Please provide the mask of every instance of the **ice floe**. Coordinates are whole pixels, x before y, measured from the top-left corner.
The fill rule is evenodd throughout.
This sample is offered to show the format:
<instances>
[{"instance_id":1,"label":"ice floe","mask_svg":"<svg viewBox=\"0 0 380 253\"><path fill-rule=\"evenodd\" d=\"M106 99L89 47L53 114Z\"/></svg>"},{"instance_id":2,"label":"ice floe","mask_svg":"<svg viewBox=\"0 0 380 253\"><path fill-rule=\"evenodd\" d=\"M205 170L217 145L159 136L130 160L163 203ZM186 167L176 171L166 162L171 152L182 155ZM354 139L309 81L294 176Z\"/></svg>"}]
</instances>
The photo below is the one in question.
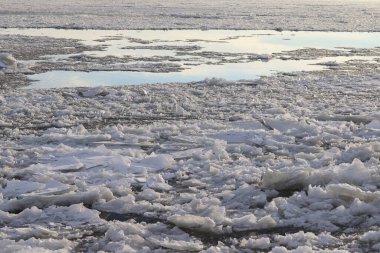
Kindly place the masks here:
<instances>
[{"instance_id":1,"label":"ice floe","mask_svg":"<svg viewBox=\"0 0 380 253\"><path fill-rule=\"evenodd\" d=\"M248 250L275 252L365 252L378 250L380 219L379 163L380 153L378 115L379 72L376 68L363 69L361 63L350 63L350 71L344 68L326 71L264 77L253 83L228 81L216 78L188 84L163 84L121 87L73 88L38 90L21 89L0 91L0 176L0 225L1 244L8 251L47 251L70 252L74 251L137 252L243 252Z\"/></svg>"}]
</instances>

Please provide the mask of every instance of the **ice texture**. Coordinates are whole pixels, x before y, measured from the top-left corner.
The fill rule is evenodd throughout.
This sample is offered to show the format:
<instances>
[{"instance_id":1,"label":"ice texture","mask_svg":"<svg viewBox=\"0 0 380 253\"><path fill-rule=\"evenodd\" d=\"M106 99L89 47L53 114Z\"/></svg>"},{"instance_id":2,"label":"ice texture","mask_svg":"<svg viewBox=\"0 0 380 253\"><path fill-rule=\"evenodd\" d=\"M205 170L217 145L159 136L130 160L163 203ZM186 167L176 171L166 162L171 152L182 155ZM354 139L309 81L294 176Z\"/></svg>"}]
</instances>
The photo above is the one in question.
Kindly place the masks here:
<instances>
[{"instance_id":1,"label":"ice texture","mask_svg":"<svg viewBox=\"0 0 380 253\"><path fill-rule=\"evenodd\" d=\"M64 2L58 1L26 0L12 1L1 0L0 4L5 11L0 14L0 22L3 27L52 27L56 28L141 29L239 29L300 30L349 31L378 31L380 9L377 0L361 0L360 2L352 0L317 1L309 0L287 0L279 2L275 0L260 1L256 0L241 0L238 4L232 0L209 1L193 0L172 0L163 2L158 0L139 1L133 0L120 0L109 2L98 0L69 0ZM59 16L55 11L59 9Z\"/></svg>"},{"instance_id":2,"label":"ice texture","mask_svg":"<svg viewBox=\"0 0 380 253\"><path fill-rule=\"evenodd\" d=\"M1 174L0 223L4 226L0 232L8 251L22 250L26 247L36 250L136 252L147 251L186 251L227 252L250 250L278 252L364 252L378 249L379 207L379 170L380 146L377 125L379 120L377 95L380 90L380 75L376 69L362 69L360 63L351 63L351 73L345 69L264 77L252 84L215 79L186 84L162 84L125 87L71 88L51 90L33 90L23 89L2 91L0 96L1 144L0 156ZM185 111L178 115L178 105Z\"/></svg>"},{"instance_id":3,"label":"ice texture","mask_svg":"<svg viewBox=\"0 0 380 253\"><path fill-rule=\"evenodd\" d=\"M3 252L261 252L378 252L380 248L380 179L379 174L380 142L379 111L380 75L377 58L370 62L356 61L344 63L326 62L329 70L312 72L282 73L252 81L234 81L212 78L200 82L160 84L123 87L70 88L38 90L22 89L0 89L0 247ZM31 0L27 5L22 1L1 1L0 22L4 27L125 28L204 28L301 30L375 31L379 20L379 4L375 1L319 1L286 0L278 9L273 1L233 1L225 0L218 2L184 1L112 1L113 6L103 1L49 1ZM1 53L0 78L21 65L8 53ZM322 52L306 48L279 57L309 58ZM351 55L353 49L344 49Z\"/></svg>"}]
</instances>

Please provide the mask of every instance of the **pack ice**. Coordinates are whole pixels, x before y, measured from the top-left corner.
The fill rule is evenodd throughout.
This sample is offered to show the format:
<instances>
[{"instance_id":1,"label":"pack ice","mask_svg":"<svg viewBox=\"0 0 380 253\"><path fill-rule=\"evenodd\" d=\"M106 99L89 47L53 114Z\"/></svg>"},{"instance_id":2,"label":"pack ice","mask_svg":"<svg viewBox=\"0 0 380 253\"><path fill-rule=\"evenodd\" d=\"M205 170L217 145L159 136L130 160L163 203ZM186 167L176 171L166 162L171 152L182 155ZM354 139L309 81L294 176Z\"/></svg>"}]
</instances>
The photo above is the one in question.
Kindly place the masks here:
<instances>
[{"instance_id":1,"label":"pack ice","mask_svg":"<svg viewBox=\"0 0 380 253\"><path fill-rule=\"evenodd\" d=\"M257 81L233 82L217 79L185 84L163 84L121 87L71 88L36 90L20 89L0 91L0 185L0 244L2 252L256 252L378 252L380 248L380 190L379 164L380 152L379 110L380 72L375 63L352 62L329 71L309 72L263 77Z\"/></svg>"}]
</instances>

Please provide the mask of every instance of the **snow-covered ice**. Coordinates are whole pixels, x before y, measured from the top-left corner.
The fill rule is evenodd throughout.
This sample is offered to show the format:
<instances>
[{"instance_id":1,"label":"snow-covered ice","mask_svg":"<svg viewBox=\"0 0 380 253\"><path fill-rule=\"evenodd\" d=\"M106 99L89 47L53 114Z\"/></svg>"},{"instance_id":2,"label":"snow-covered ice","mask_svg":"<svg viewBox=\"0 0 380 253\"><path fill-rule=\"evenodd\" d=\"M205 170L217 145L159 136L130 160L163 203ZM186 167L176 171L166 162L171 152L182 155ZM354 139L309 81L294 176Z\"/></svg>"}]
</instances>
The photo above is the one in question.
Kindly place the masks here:
<instances>
[{"instance_id":1,"label":"snow-covered ice","mask_svg":"<svg viewBox=\"0 0 380 253\"><path fill-rule=\"evenodd\" d=\"M379 23L380 7L377 0L323 0L319 1L309 0L284 0L280 2L276 0L261 1L257 0L240 0L237 4L235 0L206 1L202 0L171 0L167 1L153 0L140 1L136 0L115 0L108 2L101 0L69 0L65 1L21 0L13 1L1 0L0 4L3 10L0 14L0 23L2 27L38 27L106 29L232 29L301 30L348 31L379 31Z\"/></svg>"}]
</instances>

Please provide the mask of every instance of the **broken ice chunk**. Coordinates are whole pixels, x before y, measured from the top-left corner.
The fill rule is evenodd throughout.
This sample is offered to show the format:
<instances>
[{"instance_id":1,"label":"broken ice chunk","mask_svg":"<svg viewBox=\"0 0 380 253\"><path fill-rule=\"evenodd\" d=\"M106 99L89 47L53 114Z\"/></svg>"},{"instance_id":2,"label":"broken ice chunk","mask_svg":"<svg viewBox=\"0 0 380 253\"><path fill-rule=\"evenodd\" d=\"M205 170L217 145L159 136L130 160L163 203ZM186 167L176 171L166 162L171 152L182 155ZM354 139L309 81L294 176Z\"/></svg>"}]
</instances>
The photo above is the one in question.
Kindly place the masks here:
<instances>
[{"instance_id":1,"label":"broken ice chunk","mask_svg":"<svg viewBox=\"0 0 380 253\"><path fill-rule=\"evenodd\" d=\"M334 169L338 180L340 182L344 182L357 185L360 185L364 183L369 181L371 177L370 171L360 160L355 158L351 164L343 164Z\"/></svg>"},{"instance_id":2,"label":"broken ice chunk","mask_svg":"<svg viewBox=\"0 0 380 253\"><path fill-rule=\"evenodd\" d=\"M254 227L257 223L257 219L255 215L251 214L241 217L232 219L232 226L233 230L238 231L243 231L253 229Z\"/></svg>"},{"instance_id":3,"label":"broken ice chunk","mask_svg":"<svg viewBox=\"0 0 380 253\"><path fill-rule=\"evenodd\" d=\"M29 181L25 181L17 180L13 179L13 180L8 181L6 186L2 191L3 197L8 198L15 198L16 196L38 190L44 188L45 185L41 183Z\"/></svg>"},{"instance_id":4,"label":"broken ice chunk","mask_svg":"<svg viewBox=\"0 0 380 253\"><path fill-rule=\"evenodd\" d=\"M164 191L168 191L172 189L172 188L173 187L166 183L161 174L153 174L155 175L151 175L147 180L146 185L147 187L152 189Z\"/></svg>"},{"instance_id":5,"label":"broken ice chunk","mask_svg":"<svg viewBox=\"0 0 380 253\"><path fill-rule=\"evenodd\" d=\"M375 120L373 121L368 124L367 123L367 128L373 129L380 130L380 120Z\"/></svg>"},{"instance_id":6,"label":"broken ice chunk","mask_svg":"<svg viewBox=\"0 0 380 253\"><path fill-rule=\"evenodd\" d=\"M169 217L168 216L168 221L173 223L177 226L181 228L185 228L194 229L202 231L208 231L212 230L215 226L215 222L212 219L208 217L204 217L193 215L174 215Z\"/></svg>"},{"instance_id":7,"label":"broken ice chunk","mask_svg":"<svg viewBox=\"0 0 380 253\"><path fill-rule=\"evenodd\" d=\"M99 87L94 87L96 88L91 88L87 90L81 91L80 90L79 95L83 97L87 97L91 98L97 96L105 96L109 94L109 93L105 88Z\"/></svg>"},{"instance_id":8,"label":"broken ice chunk","mask_svg":"<svg viewBox=\"0 0 380 253\"><path fill-rule=\"evenodd\" d=\"M259 249L264 250L269 248L271 244L270 243L270 239L268 238L260 238L258 239L250 238L247 240L248 239L243 239L240 244L240 247L252 249Z\"/></svg>"},{"instance_id":9,"label":"broken ice chunk","mask_svg":"<svg viewBox=\"0 0 380 253\"><path fill-rule=\"evenodd\" d=\"M12 55L12 54L4 52L0 52L0 70L3 69L7 70L9 69L16 70L17 68L17 61Z\"/></svg>"},{"instance_id":10,"label":"broken ice chunk","mask_svg":"<svg viewBox=\"0 0 380 253\"><path fill-rule=\"evenodd\" d=\"M159 171L164 169L171 168L175 162L175 161L171 155L164 154L158 155L153 155L155 154L148 156L141 160L131 165L131 169L134 171L141 171L145 169L148 171Z\"/></svg>"}]
</instances>

